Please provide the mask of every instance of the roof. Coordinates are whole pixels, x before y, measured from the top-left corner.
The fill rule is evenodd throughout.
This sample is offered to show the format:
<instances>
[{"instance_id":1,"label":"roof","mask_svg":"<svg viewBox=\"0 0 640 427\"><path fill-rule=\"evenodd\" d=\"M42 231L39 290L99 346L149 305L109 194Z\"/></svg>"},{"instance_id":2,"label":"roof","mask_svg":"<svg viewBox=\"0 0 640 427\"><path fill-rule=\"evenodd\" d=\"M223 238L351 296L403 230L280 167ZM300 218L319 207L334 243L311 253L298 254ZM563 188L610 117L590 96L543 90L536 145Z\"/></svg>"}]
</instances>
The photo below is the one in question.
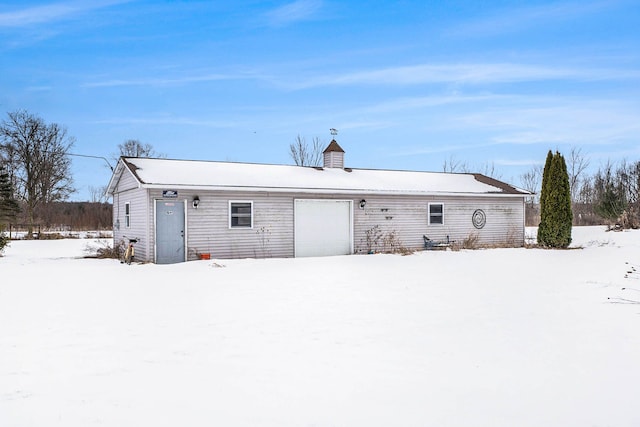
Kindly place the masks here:
<instances>
[{"instance_id":1,"label":"roof","mask_svg":"<svg viewBox=\"0 0 640 427\"><path fill-rule=\"evenodd\" d=\"M121 158L108 185L108 194L113 194L124 170L130 171L142 188L252 191L295 192L329 194L386 194L409 195L440 195L449 194L525 196L531 193L479 174L386 170L326 168L263 164L147 158Z\"/></svg>"},{"instance_id":2,"label":"roof","mask_svg":"<svg viewBox=\"0 0 640 427\"><path fill-rule=\"evenodd\" d=\"M340 152L344 153L344 151L334 139L330 143L327 147L323 152L323 153L332 152Z\"/></svg>"}]
</instances>

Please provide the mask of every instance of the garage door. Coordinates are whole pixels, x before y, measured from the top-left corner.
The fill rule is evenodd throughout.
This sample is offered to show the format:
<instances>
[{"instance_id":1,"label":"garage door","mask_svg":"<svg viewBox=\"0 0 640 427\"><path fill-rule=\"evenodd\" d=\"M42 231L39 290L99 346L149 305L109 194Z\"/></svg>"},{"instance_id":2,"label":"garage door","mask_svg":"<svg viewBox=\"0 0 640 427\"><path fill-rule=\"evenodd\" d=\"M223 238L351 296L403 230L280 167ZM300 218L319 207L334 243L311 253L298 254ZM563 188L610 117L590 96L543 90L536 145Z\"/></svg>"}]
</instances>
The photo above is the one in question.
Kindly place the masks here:
<instances>
[{"instance_id":1,"label":"garage door","mask_svg":"<svg viewBox=\"0 0 640 427\"><path fill-rule=\"evenodd\" d=\"M333 200L295 200L295 257L316 256L342 255L352 253L351 206L351 201Z\"/></svg>"}]
</instances>

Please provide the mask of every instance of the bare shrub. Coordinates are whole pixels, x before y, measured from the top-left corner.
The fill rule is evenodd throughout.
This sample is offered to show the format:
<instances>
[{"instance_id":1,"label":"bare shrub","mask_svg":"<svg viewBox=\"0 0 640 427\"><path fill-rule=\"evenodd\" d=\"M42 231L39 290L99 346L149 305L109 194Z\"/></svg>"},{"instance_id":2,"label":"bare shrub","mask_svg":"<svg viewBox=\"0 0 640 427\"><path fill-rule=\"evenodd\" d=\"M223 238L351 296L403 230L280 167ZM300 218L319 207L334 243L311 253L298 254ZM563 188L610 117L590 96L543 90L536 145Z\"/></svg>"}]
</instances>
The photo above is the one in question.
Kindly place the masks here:
<instances>
[{"instance_id":1,"label":"bare shrub","mask_svg":"<svg viewBox=\"0 0 640 427\"><path fill-rule=\"evenodd\" d=\"M63 239L66 237L59 233L39 233L38 238L40 240L56 240Z\"/></svg>"},{"instance_id":2,"label":"bare shrub","mask_svg":"<svg viewBox=\"0 0 640 427\"><path fill-rule=\"evenodd\" d=\"M6 247L8 247L10 243L10 239L2 233L0 233L0 256L2 256L4 251Z\"/></svg>"},{"instance_id":3,"label":"bare shrub","mask_svg":"<svg viewBox=\"0 0 640 427\"><path fill-rule=\"evenodd\" d=\"M108 241L95 241L94 245L88 244L85 246L84 251L87 257L91 257L103 259L119 259L121 258L125 248L125 243L121 241L118 245L114 246Z\"/></svg>"},{"instance_id":4,"label":"bare shrub","mask_svg":"<svg viewBox=\"0 0 640 427\"><path fill-rule=\"evenodd\" d=\"M464 249L477 249L480 247L479 240L479 235L476 233L470 233L464 240L463 238L461 245L463 250Z\"/></svg>"},{"instance_id":5,"label":"bare shrub","mask_svg":"<svg viewBox=\"0 0 640 427\"><path fill-rule=\"evenodd\" d=\"M505 240L504 247L514 248L517 247L521 247L522 245L520 241L517 237L519 234L519 232L513 228L510 228L507 233L507 235Z\"/></svg>"},{"instance_id":6,"label":"bare shrub","mask_svg":"<svg viewBox=\"0 0 640 427\"><path fill-rule=\"evenodd\" d=\"M410 249L406 248L398 237L398 233L394 230L386 232L381 231L379 225L376 225L365 231L365 244L367 253L371 254L376 253L408 254L413 252Z\"/></svg>"},{"instance_id":7,"label":"bare shrub","mask_svg":"<svg viewBox=\"0 0 640 427\"><path fill-rule=\"evenodd\" d=\"M452 242L450 248L455 251L458 251L464 249L477 249L481 247L479 241L479 237L477 233L471 233L465 238L459 241Z\"/></svg>"},{"instance_id":8,"label":"bare shrub","mask_svg":"<svg viewBox=\"0 0 640 427\"><path fill-rule=\"evenodd\" d=\"M365 244L367 253L371 254L376 252L380 241L383 237L383 233L380 229L379 225L376 225L371 228L365 231Z\"/></svg>"},{"instance_id":9,"label":"bare shrub","mask_svg":"<svg viewBox=\"0 0 640 427\"><path fill-rule=\"evenodd\" d=\"M396 254L398 253L406 255L412 252L412 251L405 247L402 242L399 238L397 232L394 230L385 234L383 238L383 253L392 253Z\"/></svg>"}]
</instances>

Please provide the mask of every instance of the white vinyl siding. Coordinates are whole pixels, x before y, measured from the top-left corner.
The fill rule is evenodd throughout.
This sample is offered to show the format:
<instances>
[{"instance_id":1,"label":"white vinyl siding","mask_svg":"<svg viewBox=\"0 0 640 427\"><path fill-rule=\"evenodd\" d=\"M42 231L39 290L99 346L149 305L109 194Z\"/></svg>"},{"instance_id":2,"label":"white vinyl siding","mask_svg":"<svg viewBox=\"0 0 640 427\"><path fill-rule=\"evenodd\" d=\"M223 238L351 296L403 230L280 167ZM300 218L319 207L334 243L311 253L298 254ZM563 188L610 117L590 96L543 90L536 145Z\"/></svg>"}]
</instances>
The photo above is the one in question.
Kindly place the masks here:
<instances>
[{"instance_id":1,"label":"white vinyl siding","mask_svg":"<svg viewBox=\"0 0 640 427\"><path fill-rule=\"evenodd\" d=\"M186 235L188 260L197 260L197 253L210 253L212 258L224 259L237 258L257 258L294 257L293 240L293 195L288 195L252 192L232 192L216 191L206 192L201 190L197 192L200 199L199 207L195 210L189 202L187 206L187 216ZM234 201L252 201L253 227L229 227L229 200ZM196 193L184 191L178 197L191 200ZM151 194L158 194L157 189Z\"/></svg>"},{"instance_id":2,"label":"white vinyl siding","mask_svg":"<svg viewBox=\"0 0 640 427\"><path fill-rule=\"evenodd\" d=\"M477 236L479 245L508 245L521 246L524 242L524 206L521 198L501 197L446 196L432 197L391 196L377 196L367 195L365 209L353 209L354 220L354 253L366 253L368 249L366 235L377 226L377 230L385 236L392 234L401 242L403 247L412 250L423 250L424 244L422 236L426 235L433 240L446 240L447 236L452 240L460 242L471 236ZM429 224L429 210L427 205L431 204L443 204L444 224ZM486 224L481 230L473 226L473 213L478 209L482 209L486 215ZM357 197L356 203L363 197Z\"/></svg>"},{"instance_id":3,"label":"white vinyl siding","mask_svg":"<svg viewBox=\"0 0 640 427\"><path fill-rule=\"evenodd\" d=\"M121 178L113 195L114 227L114 245L125 244L128 238L135 238L139 241L135 244L136 256L136 261L153 261L152 241L150 237L149 225L153 223L153 216L149 217L148 196L148 190L139 188L132 174L126 171Z\"/></svg>"},{"instance_id":4,"label":"white vinyl siding","mask_svg":"<svg viewBox=\"0 0 640 427\"><path fill-rule=\"evenodd\" d=\"M377 225L385 235L393 232L405 248L412 250L423 250L422 235L426 235L435 240L444 240L448 234L452 240L460 241L476 233L481 244L494 244L498 245L512 241L521 245L524 241L524 206L521 198L449 196L445 197L377 196L368 194L347 197L338 195L325 200L349 200L356 206L351 210L352 220L352 253L366 253L366 231ZM200 206L196 210L188 202L186 232L188 260L197 260L196 252L210 253L212 258L224 259L233 258L295 257L294 214L295 200L309 197L309 194L291 193L203 191L180 191L179 198L191 201L196 193L200 199ZM229 201L253 201L253 228L243 227L229 229ZM428 203L443 203L445 219L445 225L428 225ZM482 209L486 214L486 224L480 231L473 226L472 217L476 209ZM145 210L143 206L138 206L137 198L127 197L132 203L132 224L137 230L138 219L137 212ZM153 189L147 197L140 193L140 197L161 198L161 191ZM153 235L148 240L136 244L136 252L146 244L153 245ZM362 210L358 206L361 199L366 199L366 206ZM153 224L153 213L149 218Z\"/></svg>"},{"instance_id":5,"label":"white vinyl siding","mask_svg":"<svg viewBox=\"0 0 640 427\"><path fill-rule=\"evenodd\" d=\"M246 228L253 229L253 201L229 201L229 228Z\"/></svg>"}]
</instances>

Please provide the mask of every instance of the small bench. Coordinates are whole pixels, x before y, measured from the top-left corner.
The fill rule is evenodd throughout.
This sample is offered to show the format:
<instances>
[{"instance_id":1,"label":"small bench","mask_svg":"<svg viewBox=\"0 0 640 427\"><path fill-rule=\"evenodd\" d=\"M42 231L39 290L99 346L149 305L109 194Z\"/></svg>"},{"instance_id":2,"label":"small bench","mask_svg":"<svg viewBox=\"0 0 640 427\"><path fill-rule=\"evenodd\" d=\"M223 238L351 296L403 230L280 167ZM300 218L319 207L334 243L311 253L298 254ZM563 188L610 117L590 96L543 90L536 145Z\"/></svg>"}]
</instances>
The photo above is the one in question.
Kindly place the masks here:
<instances>
[{"instance_id":1,"label":"small bench","mask_svg":"<svg viewBox=\"0 0 640 427\"><path fill-rule=\"evenodd\" d=\"M423 235L424 245L424 249L426 250L441 249L445 249L451 246L452 242L447 234L446 239L446 240L439 241L430 239L427 235Z\"/></svg>"}]
</instances>

